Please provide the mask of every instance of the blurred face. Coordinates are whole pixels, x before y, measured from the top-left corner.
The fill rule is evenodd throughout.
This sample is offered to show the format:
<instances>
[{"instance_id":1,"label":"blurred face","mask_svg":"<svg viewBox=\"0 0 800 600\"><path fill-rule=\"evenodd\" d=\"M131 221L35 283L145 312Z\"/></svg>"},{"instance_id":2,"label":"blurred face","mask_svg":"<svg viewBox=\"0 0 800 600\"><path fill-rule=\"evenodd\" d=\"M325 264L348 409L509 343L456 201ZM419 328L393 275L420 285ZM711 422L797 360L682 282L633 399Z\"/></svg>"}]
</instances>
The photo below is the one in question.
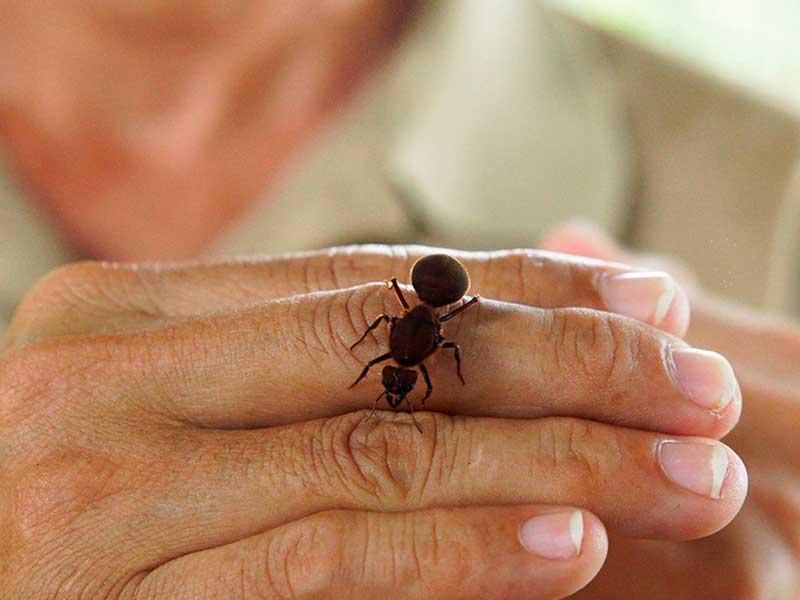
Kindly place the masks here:
<instances>
[{"instance_id":1,"label":"blurred face","mask_svg":"<svg viewBox=\"0 0 800 600\"><path fill-rule=\"evenodd\" d=\"M192 257L251 202L263 197L291 154L310 136L327 113L340 104L397 38L412 2L405 0L63 0L56 2L7 0L0 5L0 106L3 110L0 144L36 197L87 256L130 259Z\"/></svg>"},{"instance_id":2,"label":"blurred face","mask_svg":"<svg viewBox=\"0 0 800 600\"><path fill-rule=\"evenodd\" d=\"M99 19L103 19L130 27L153 28L157 31L190 32L195 33L212 32L253 18L271 24L276 30L302 21L310 23L329 16L362 14L376 6L402 3L384 0L155 0L62 0L57 7L65 12L90 14Z\"/></svg>"},{"instance_id":3,"label":"blurred face","mask_svg":"<svg viewBox=\"0 0 800 600\"><path fill-rule=\"evenodd\" d=\"M263 3L262 0L194 0L190 2L179 0L62 0L61 4L70 9L88 8L97 14L104 13L120 18L129 19L136 21L161 21L181 18L187 15L209 22L224 21L234 17L252 5ZM302 4L302 2L284 2L285 5ZM282 4L277 1L272 4Z\"/></svg>"}]
</instances>

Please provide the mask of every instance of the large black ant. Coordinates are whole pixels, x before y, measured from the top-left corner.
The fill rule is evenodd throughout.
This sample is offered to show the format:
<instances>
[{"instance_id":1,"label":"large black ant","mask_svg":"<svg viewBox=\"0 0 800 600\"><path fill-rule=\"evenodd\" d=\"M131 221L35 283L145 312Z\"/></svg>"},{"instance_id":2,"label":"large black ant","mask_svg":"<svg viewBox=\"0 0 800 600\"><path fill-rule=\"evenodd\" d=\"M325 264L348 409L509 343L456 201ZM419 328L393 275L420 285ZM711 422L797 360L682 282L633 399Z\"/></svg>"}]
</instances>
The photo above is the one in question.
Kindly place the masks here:
<instances>
[{"instance_id":1,"label":"large black ant","mask_svg":"<svg viewBox=\"0 0 800 600\"><path fill-rule=\"evenodd\" d=\"M382 383L385 389L375 400L372 410L363 421L367 420L373 415L381 398L385 395L390 408L396 408L403 400L407 402L415 425L421 433L421 428L414 417L413 405L407 397L416 383L418 376L416 369L409 367L417 367L422 374L426 385L426 391L420 403L424 410L426 399L431 395L433 388L424 360L440 348L453 348L456 362L456 371L461 383L465 383L461 370L460 349L458 344L445 340L441 333L442 323L448 321L479 301L479 295L475 295L467 302L440 317L435 310L453 303L463 298L470 286L469 276L463 265L453 257L443 254L436 254L420 258L411 268L411 283L423 304L410 308L395 277L385 282L388 288L392 289L403 309L399 316L393 316L383 313L374 320L364 333L350 348L354 348L384 320L390 324L389 351L369 361L358 377L348 389L353 387L366 376L371 367L381 362L392 359L399 367L388 365L382 369Z\"/></svg>"}]
</instances>

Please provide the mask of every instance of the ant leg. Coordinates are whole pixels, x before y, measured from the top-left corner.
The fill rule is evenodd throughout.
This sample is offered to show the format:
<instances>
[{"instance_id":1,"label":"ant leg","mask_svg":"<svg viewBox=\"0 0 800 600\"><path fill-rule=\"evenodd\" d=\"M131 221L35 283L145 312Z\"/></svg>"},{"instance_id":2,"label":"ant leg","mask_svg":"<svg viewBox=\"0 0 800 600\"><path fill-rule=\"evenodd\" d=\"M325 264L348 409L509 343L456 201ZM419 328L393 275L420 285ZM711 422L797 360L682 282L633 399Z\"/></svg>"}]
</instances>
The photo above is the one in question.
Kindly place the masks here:
<instances>
[{"instance_id":1,"label":"ant leg","mask_svg":"<svg viewBox=\"0 0 800 600\"><path fill-rule=\"evenodd\" d=\"M402 291L399 286L396 277L392 277L391 279L384 282L387 286L394 291L399 302L404 309L407 310L410 308L408 304L403 295Z\"/></svg>"},{"instance_id":2,"label":"ant leg","mask_svg":"<svg viewBox=\"0 0 800 600\"><path fill-rule=\"evenodd\" d=\"M450 312L439 318L439 322L444 322L456 316L471 306L479 301L480 296L476 294L469 301Z\"/></svg>"},{"instance_id":3,"label":"ant leg","mask_svg":"<svg viewBox=\"0 0 800 600\"><path fill-rule=\"evenodd\" d=\"M433 388L427 369L423 363L420 363L418 366L423 376L424 380L426 384L426 392L421 401L421 405L424 410L425 407L425 402L427 398L431 395Z\"/></svg>"},{"instance_id":4,"label":"ant leg","mask_svg":"<svg viewBox=\"0 0 800 600\"><path fill-rule=\"evenodd\" d=\"M416 419L414 413L413 405L406 395L405 399L409 407L412 420L415 426L420 433L423 433L423 431Z\"/></svg>"},{"instance_id":5,"label":"ant leg","mask_svg":"<svg viewBox=\"0 0 800 600\"><path fill-rule=\"evenodd\" d=\"M359 376L348 388L349 389L353 388L356 384L360 382L367 374L370 368L376 364L391 358L391 354L392 353L388 352L380 356L369 361L364 368Z\"/></svg>"},{"instance_id":6,"label":"ant leg","mask_svg":"<svg viewBox=\"0 0 800 600\"><path fill-rule=\"evenodd\" d=\"M370 412L360 423L364 423L368 421L373 415L376 410L377 407L380 400L385 394L387 392L383 391L375 400L372 409Z\"/></svg>"},{"instance_id":7,"label":"ant leg","mask_svg":"<svg viewBox=\"0 0 800 600\"><path fill-rule=\"evenodd\" d=\"M384 313L379 316L366 330L360 338L350 346L350 350L351 350L365 339L366 336L373 330L384 320L388 322L391 321L391 317Z\"/></svg>"},{"instance_id":8,"label":"ant leg","mask_svg":"<svg viewBox=\"0 0 800 600\"><path fill-rule=\"evenodd\" d=\"M460 349L457 343L451 342L444 342L441 347L444 348L454 348L454 355L456 362L457 370L457 374L462 383L462 384L466 384L461 373L461 368Z\"/></svg>"}]
</instances>

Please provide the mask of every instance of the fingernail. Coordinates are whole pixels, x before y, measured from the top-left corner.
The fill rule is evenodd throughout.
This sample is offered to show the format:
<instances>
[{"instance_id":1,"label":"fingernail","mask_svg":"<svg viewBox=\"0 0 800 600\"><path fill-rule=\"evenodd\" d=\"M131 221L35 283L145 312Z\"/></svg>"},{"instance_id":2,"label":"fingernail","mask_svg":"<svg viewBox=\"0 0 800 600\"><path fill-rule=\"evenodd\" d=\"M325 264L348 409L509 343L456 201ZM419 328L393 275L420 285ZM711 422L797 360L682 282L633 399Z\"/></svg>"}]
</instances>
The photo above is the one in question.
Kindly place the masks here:
<instances>
[{"instance_id":1,"label":"fingernail","mask_svg":"<svg viewBox=\"0 0 800 600\"><path fill-rule=\"evenodd\" d=\"M519 539L523 547L530 553L549 559L570 559L579 555L582 545L584 525L582 512L578 510L537 515L523 524L519 530Z\"/></svg>"},{"instance_id":2,"label":"fingernail","mask_svg":"<svg viewBox=\"0 0 800 600\"><path fill-rule=\"evenodd\" d=\"M739 387L733 370L729 362L721 355L715 352L691 348L674 348L671 352L670 363L669 367L679 387L690 400L704 408L716 411L723 410L739 392Z\"/></svg>"},{"instance_id":3,"label":"fingernail","mask_svg":"<svg viewBox=\"0 0 800 600\"><path fill-rule=\"evenodd\" d=\"M598 289L606 308L613 312L627 316L656 326L660 324L669 311L676 294L676 285L673 280L668 274L661 272L632 272L612 275L608 274L600 278L598 282Z\"/></svg>"},{"instance_id":4,"label":"fingernail","mask_svg":"<svg viewBox=\"0 0 800 600\"><path fill-rule=\"evenodd\" d=\"M695 493L716 499L720 498L722 486L727 472L728 462L728 453L722 445L697 442L689 442L666 440L659 445L657 454L660 465L667 476L676 484Z\"/></svg>"}]
</instances>

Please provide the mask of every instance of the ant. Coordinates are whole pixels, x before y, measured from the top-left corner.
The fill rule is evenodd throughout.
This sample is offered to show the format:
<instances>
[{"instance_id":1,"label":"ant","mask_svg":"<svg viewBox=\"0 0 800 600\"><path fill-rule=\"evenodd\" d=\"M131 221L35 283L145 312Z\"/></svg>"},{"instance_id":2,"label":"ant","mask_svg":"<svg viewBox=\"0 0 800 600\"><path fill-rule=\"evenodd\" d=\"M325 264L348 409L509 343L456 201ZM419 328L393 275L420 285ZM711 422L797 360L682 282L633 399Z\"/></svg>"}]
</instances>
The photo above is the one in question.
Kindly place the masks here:
<instances>
[{"instance_id":1,"label":"ant","mask_svg":"<svg viewBox=\"0 0 800 600\"><path fill-rule=\"evenodd\" d=\"M389 351L369 361L359 376L348 389L352 388L364 378L371 367L392 358L398 366L385 365L382 372L382 383L384 390L375 400L372 410L362 422L366 421L373 415L381 398L385 395L390 408L396 408L403 400L407 401L416 429L422 431L414 416L413 406L407 397L416 383L418 376L416 369L409 367L417 367L422 374L426 385L426 391L420 405L425 409L425 400L431 395L433 388L427 369L423 361L440 348L453 349L458 378L465 384L461 371L460 349L458 344L445 340L441 333L442 323L448 321L479 301L479 295L475 295L467 302L440 317L435 310L458 301L466 294L471 283L465 267L456 259L446 254L434 254L418 259L411 269L412 286L423 304L410 308L398 284L396 277L384 282L395 294L403 310L399 316L393 316L383 313L374 320L364 333L350 348L354 348L384 320L390 324Z\"/></svg>"}]
</instances>

